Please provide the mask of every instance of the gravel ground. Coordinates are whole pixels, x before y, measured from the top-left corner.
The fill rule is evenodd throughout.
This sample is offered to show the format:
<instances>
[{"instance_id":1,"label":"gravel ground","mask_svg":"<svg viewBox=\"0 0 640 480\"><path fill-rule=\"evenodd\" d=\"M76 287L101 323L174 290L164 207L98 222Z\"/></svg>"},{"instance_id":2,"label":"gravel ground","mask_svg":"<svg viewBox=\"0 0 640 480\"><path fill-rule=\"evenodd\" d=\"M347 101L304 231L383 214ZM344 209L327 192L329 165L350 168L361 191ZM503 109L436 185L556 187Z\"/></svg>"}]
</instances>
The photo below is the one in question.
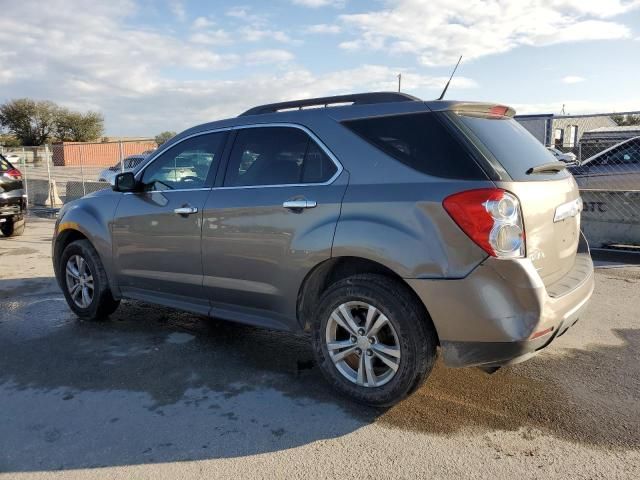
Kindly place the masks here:
<instances>
[{"instance_id":1,"label":"gravel ground","mask_svg":"<svg viewBox=\"0 0 640 480\"><path fill-rule=\"evenodd\" d=\"M496 478L640 479L640 266L603 265L598 268L596 291L587 313L575 327L534 359L487 375L476 369L449 370L438 364L427 384L409 399L388 410L367 409L335 396L314 368L307 338L224 323L137 302L125 302L109 322L100 323L80 322L69 312L52 276L49 245L53 220L32 218L24 238L0 239L0 473L1 479L78 478L138 479L183 478Z\"/></svg>"}]
</instances>

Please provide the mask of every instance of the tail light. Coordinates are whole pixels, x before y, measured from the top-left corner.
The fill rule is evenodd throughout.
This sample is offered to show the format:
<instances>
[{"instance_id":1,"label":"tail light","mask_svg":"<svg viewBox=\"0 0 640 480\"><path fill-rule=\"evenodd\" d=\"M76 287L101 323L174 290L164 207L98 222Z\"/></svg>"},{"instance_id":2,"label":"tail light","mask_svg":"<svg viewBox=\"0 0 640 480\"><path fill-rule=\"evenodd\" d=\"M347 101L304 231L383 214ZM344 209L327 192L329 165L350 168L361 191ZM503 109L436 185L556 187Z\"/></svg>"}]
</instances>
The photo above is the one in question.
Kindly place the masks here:
<instances>
[{"instance_id":1,"label":"tail light","mask_svg":"<svg viewBox=\"0 0 640 480\"><path fill-rule=\"evenodd\" d=\"M492 188L494 189L479 189L466 191L448 196L443 202L444 208L460 228L478 245L490 255L499 258L516 258L525 256L525 234L519 202L516 196L502 189Z\"/></svg>"},{"instance_id":2,"label":"tail light","mask_svg":"<svg viewBox=\"0 0 640 480\"><path fill-rule=\"evenodd\" d=\"M10 177L18 180L22 179L22 177L21 173L18 169L12 168L4 173L4 176Z\"/></svg>"}]
</instances>

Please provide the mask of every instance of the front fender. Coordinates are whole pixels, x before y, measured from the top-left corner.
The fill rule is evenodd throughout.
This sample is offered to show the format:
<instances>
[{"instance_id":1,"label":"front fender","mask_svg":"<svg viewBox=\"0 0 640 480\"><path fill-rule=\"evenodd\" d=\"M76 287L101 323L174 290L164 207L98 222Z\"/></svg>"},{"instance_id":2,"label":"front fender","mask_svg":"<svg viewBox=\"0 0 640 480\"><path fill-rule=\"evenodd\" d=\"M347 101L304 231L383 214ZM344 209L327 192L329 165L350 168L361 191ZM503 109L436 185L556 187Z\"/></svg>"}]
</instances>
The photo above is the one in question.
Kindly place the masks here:
<instances>
[{"instance_id":1,"label":"front fender","mask_svg":"<svg viewBox=\"0 0 640 480\"><path fill-rule=\"evenodd\" d=\"M55 229L52 244L52 256L56 277L59 281L59 259L63 250L70 238L78 232L88 239L96 250L105 269L113 295L119 297L120 291L116 280L117 276L114 268L111 229L111 225L122 194L108 191L104 194L84 197L68 204L61 210Z\"/></svg>"}]
</instances>

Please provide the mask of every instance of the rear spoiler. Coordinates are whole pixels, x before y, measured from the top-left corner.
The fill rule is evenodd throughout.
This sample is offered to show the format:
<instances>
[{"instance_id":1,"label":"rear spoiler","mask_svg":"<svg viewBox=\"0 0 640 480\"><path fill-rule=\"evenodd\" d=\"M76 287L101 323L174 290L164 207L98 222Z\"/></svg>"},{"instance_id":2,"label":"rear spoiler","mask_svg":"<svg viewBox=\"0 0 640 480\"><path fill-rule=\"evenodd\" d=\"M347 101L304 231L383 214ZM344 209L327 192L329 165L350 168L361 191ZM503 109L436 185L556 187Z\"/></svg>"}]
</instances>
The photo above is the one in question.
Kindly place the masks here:
<instances>
[{"instance_id":1,"label":"rear spoiler","mask_svg":"<svg viewBox=\"0 0 640 480\"><path fill-rule=\"evenodd\" d=\"M480 103L458 103L451 106L448 110L452 111L458 115L479 117L488 118L497 118L508 117L510 118L514 116L516 112L512 107L498 104Z\"/></svg>"}]
</instances>

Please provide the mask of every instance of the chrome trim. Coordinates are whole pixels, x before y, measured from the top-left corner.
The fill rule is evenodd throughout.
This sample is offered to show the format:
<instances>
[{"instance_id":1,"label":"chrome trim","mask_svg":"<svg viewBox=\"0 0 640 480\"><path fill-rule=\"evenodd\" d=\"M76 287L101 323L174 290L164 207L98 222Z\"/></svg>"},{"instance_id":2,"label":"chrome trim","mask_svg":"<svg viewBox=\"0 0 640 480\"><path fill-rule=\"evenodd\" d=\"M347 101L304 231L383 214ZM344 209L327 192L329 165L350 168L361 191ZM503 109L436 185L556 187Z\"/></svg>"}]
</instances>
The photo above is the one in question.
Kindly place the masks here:
<instances>
[{"instance_id":1,"label":"chrome trim","mask_svg":"<svg viewBox=\"0 0 640 480\"><path fill-rule=\"evenodd\" d=\"M331 160L337 168L336 172L329 180L319 183L277 184L269 185L229 186L212 187L213 190L232 189L245 189L262 188L285 187L318 186L329 185L335 181L343 171L344 167L334 154L328 148L310 129L303 125L285 122L281 123L256 123L203 131L195 133L181 139L167 148L157 153L145 164L140 169L135 175L137 181L149 164L166 151L185 140L192 138L196 136L214 133L252 128L271 127L283 127L296 128L301 130L308 134L312 140L314 140ZM210 190L210 188L202 189L189 189L167 190L168 191ZM150 191L144 193L152 193L158 191ZM159 192L165 192L164 190Z\"/></svg>"},{"instance_id":2,"label":"chrome trim","mask_svg":"<svg viewBox=\"0 0 640 480\"><path fill-rule=\"evenodd\" d=\"M576 215L580 214L583 208L583 202L581 197L578 198L560 205L555 209L554 217L553 221L556 223L568 218L578 216Z\"/></svg>"},{"instance_id":3,"label":"chrome trim","mask_svg":"<svg viewBox=\"0 0 640 480\"><path fill-rule=\"evenodd\" d=\"M181 189L154 190L145 191L137 192L124 192L124 195L137 195L141 194L160 193L182 192L193 191L207 191L211 190L211 187L206 187L204 188Z\"/></svg>"}]
</instances>

